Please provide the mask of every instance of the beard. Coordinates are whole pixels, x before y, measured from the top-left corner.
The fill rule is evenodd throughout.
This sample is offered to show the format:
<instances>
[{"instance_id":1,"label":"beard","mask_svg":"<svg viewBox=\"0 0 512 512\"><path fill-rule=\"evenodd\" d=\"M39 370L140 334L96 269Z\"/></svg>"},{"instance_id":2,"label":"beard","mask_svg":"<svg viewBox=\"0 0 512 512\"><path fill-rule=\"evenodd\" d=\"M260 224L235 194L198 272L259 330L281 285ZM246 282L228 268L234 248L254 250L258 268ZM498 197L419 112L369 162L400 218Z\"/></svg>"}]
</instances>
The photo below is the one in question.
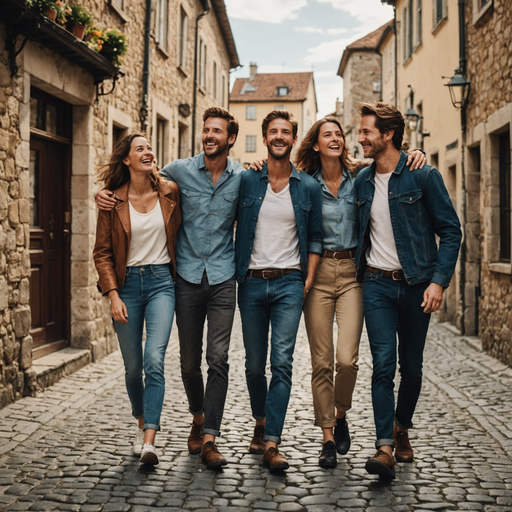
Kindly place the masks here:
<instances>
[{"instance_id":1,"label":"beard","mask_svg":"<svg viewBox=\"0 0 512 512\"><path fill-rule=\"evenodd\" d=\"M378 156L386 150L386 145L382 137L382 135L380 139L374 141L365 155L364 154L365 158L371 158L375 160Z\"/></svg>"},{"instance_id":2,"label":"beard","mask_svg":"<svg viewBox=\"0 0 512 512\"><path fill-rule=\"evenodd\" d=\"M208 157L209 158L214 158L224 153L228 147L228 143L227 139L223 141L221 141L214 139L206 139L203 143L203 150ZM211 153L208 153L206 143L208 142L213 142L217 143L217 146L215 151Z\"/></svg>"},{"instance_id":3,"label":"beard","mask_svg":"<svg viewBox=\"0 0 512 512\"><path fill-rule=\"evenodd\" d=\"M286 158L289 159L289 156L293 148L293 146L289 145L286 146L286 150L284 153L280 154L274 152L273 145L276 142L285 144L284 143L284 141L273 141L272 143L267 145L268 153L276 160L278 160Z\"/></svg>"}]
</instances>

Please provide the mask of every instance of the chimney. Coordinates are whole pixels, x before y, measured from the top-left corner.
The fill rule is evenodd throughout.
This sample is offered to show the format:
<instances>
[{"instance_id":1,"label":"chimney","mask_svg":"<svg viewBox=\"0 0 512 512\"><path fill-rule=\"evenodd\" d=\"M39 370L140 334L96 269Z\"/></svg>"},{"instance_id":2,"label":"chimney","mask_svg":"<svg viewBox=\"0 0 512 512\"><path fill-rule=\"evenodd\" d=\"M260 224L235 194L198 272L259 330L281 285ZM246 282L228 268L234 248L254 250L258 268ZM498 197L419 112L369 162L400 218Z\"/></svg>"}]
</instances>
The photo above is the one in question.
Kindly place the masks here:
<instances>
[{"instance_id":1,"label":"chimney","mask_svg":"<svg viewBox=\"0 0 512 512\"><path fill-rule=\"evenodd\" d=\"M257 64L253 62L251 62L250 65L250 74L249 81L253 81L257 74Z\"/></svg>"}]
</instances>

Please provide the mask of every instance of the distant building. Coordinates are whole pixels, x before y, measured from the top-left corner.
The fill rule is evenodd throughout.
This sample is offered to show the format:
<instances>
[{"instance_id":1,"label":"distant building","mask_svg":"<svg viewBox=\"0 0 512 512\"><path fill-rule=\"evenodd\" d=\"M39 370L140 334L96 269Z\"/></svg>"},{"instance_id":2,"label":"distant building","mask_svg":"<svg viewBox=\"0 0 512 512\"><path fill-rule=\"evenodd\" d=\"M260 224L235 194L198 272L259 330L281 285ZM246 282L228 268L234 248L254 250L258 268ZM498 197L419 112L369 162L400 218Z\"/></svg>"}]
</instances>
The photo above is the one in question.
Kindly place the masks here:
<instances>
[{"instance_id":1,"label":"distant building","mask_svg":"<svg viewBox=\"0 0 512 512\"><path fill-rule=\"evenodd\" d=\"M256 64L250 64L250 78L238 78L235 82L230 97L230 110L240 124L240 130L237 141L231 152L230 157L244 165L248 164L257 159L265 157L267 152L262 140L261 123L268 113L275 109L284 109L290 111L299 124L298 139L298 145L316 119L317 109L315 86L312 72L294 73L272 73L258 74Z\"/></svg>"}]
</instances>

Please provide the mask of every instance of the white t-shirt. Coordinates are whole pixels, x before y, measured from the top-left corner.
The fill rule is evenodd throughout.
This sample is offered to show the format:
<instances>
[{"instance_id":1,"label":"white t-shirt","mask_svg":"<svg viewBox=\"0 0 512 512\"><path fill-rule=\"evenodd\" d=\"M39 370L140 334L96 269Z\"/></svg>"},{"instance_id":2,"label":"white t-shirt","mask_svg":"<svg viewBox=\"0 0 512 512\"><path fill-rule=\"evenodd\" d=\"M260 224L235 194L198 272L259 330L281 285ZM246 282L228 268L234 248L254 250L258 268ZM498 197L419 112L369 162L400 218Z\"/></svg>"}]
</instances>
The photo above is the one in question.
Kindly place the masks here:
<instances>
[{"instance_id":1,"label":"white t-shirt","mask_svg":"<svg viewBox=\"0 0 512 512\"><path fill-rule=\"evenodd\" d=\"M134 266L166 264L171 261L167 243L167 238L163 216L159 200L158 199L155 208L150 212L145 214L137 212L129 201L129 206L131 229L131 235L127 266Z\"/></svg>"},{"instance_id":2,"label":"white t-shirt","mask_svg":"<svg viewBox=\"0 0 512 512\"><path fill-rule=\"evenodd\" d=\"M274 268L283 269L301 269L299 241L295 215L288 184L283 190L276 194L269 183L267 187L267 191L260 210L256 227L254 243L249 265L249 269L253 270Z\"/></svg>"},{"instance_id":3,"label":"white t-shirt","mask_svg":"<svg viewBox=\"0 0 512 512\"><path fill-rule=\"evenodd\" d=\"M388 194L388 185L392 172L381 174L375 172L375 193L371 210L370 219L370 236L371 246L368 248L366 256L368 265L383 270L389 271L402 269L398 256L391 223Z\"/></svg>"}]
</instances>

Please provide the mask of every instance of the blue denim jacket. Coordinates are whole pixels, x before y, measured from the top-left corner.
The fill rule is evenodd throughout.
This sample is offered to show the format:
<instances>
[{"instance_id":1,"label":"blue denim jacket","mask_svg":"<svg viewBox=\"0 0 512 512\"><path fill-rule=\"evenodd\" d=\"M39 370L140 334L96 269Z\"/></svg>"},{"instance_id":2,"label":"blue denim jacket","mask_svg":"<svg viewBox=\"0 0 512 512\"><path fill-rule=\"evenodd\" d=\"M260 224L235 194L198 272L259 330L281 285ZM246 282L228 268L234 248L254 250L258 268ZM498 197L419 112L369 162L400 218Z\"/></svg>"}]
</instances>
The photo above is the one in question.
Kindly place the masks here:
<instances>
[{"instance_id":1,"label":"blue denim jacket","mask_svg":"<svg viewBox=\"0 0 512 512\"><path fill-rule=\"evenodd\" d=\"M443 181L441 174L431 166L427 165L410 173L406 165L407 155L402 151L400 160L389 181L388 192L391 220L398 257L407 282L411 285L426 281L436 283L446 288L449 284L456 265L462 236L459 220ZM359 173L356 179L356 189L358 197L360 229L359 242L356 254L357 276L359 282L363 280L366 264L366 252L370 242L370 215L375 189L374 179L376 168L374 163ZM439 236L439 247L437 246L435 235Z\"/></svg>"},{"instance_id":2,"label":"blue denim jacket","mask_svg":"<svg viewBox=\"0 0 512 512\"><path fill-rule=\"evenodd\" d=\"M308 261L308 253L322 253L322 232L321 228L322 214L321 190L319 185L312 177L305 173L299 173L292 163L292 173L289 180L291 198L294 209L299 240L301 265L304 281L307 277ZM265 164L261 172L251 170L242 173L237 212L237 224L235 246L236 268L236 277L239 284L243 281L249 267L250 260L259 212L267 191L268 175L267 165Z\"/></svg>"},{"instance_id":3,"label":"blue denim jacket","mask_svg":"<svg viewBox=\"0 0 512 512\"><path fill-rule=\"evenodd\" d=\"M211 174L205 166L204 153L190 158L175 161L165 166L161 172L163 176L177 183L180 189L180 197L182 216L182 222L178 233L176 251L176 264L178 274L189 283L200 284L204 270L206 270L209 284L214 285L226 281L235 274L235 262L233 236L233 230L241 175L244 170L241 165L228 159L227 166L214 188Z\"/></svg>"}]
</instances>

